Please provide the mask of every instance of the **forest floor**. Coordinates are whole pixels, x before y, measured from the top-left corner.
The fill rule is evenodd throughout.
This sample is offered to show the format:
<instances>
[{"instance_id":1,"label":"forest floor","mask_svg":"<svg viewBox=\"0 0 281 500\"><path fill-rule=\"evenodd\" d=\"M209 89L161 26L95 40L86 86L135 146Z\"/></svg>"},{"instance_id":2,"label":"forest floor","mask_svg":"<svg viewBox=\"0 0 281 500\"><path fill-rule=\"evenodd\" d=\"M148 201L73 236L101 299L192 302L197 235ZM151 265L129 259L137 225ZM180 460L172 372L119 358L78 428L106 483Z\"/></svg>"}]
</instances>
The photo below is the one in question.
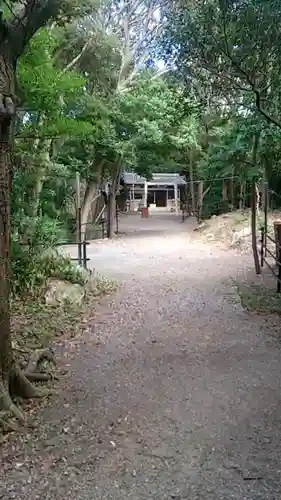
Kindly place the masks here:
<instances>
[{"instance_id":1,"label":"forest floor","mask_svg":"<svg viewBox=\"0 0 281 500\"><path fill-rule=\"evenodd\" d=\"M281 495L281 390L281 341L280 320L274 316L261 316L243 309L237 291L237 284L253 280L251 256L221 247L218 243L205 243L198 239L189 220L182 225L173 215L158 215L142 221L136 216L120 220L122 236L113 241L92 242L88 251L92 266L100 273L120 282L118 292L100 299L85 331L74 339L63 340L54 346L60 364L68 372L57 384L58 393L45 405L32 408L38 428L11 435L1 448L0 500L45 500L232 500L279 500Z\"/></svg>"}]
</instances>

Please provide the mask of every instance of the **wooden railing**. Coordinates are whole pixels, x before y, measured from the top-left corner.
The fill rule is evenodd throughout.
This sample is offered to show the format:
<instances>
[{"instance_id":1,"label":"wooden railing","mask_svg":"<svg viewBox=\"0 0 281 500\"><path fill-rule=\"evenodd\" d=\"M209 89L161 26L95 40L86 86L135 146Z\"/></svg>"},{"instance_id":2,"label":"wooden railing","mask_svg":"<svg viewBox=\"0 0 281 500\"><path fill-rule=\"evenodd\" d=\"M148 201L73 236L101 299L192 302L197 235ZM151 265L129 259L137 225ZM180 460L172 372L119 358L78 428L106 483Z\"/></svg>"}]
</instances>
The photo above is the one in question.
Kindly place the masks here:
<instances>
[{"instance_id":1,"label":"wooden railing","mask_svg":"<svg viewBox=\"0 0 281 500\"><path fill-rule=\"evenodd\" d=\"M279 221L274 223L274 239L269 233L267 227L261 227L261 247L260 251L261 259L261 267L264 267L264 263L267 266L276 280L277 284L277 293L281 293L281 221ZM275 249L275 254L269 247L268 241L274 245ZM271 262L268 261L271 259Z\"/></svg>"}]
</instances>

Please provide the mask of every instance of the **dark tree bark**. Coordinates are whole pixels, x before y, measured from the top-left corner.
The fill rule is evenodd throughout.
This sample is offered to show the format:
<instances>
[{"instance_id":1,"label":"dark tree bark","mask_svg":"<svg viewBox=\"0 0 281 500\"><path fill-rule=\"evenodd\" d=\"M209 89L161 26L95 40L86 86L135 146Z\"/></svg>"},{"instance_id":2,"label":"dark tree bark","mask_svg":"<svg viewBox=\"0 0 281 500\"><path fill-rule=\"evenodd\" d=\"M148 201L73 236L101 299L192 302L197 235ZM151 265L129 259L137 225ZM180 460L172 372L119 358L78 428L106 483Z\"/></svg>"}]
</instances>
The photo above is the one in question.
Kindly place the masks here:
<instances>
[{"instance_id":1,"label":"dark tree bark","mask_svg":"<svg viewBox=\"0 0 281 500\"><path fill-rule=\"evenodd\" d=\"M112 173L112 177L109 189L107 204L107 238L113 238L114 234L114 222L116 211L116 195L119 188L121 171L121 165L119 161L116 165L116 170Z\"/></svg>"},{"instance_id":2,"label":"dark tree bark","mask_svg":"<svg viewBox=\"0 0 281 500\"><path fill-rule=\"evenodd\" d=\"M259 275L261 274L261 268L258 251L257 244L257 199L256 184L256 180L257 179L253 178L251 186L251 221L252 243L252 249L253 255L256 274ZM260 139L260 132L259 130L255 132L253 144L252 160L254 167L256 167L258 155L258 151Z\"/></svg>"},{"instance_id":3,"label":"dark tree bark","mask_svg":"<svg viewBox=\"0 0 281 500\"><path fill-rule=\"evenodd\" d=\"M193 151L194 150L190 149L189 167L189 171L190 191L191 194L192 210L194 216L196 212L196 199L194 181L194 177L193 172L194 174L193 167Z\"/></svg>"},{"instance_id":4,"label":"dark tree bark","mask_svg":"<svg viewBox=\"0 0 281 500\"><path fill-rule=\"evenodd\" d=\"M37 395L37 391L17 366L12 348L11 337L10 314L10 202L12 172L11 157L11 149L13 137L12 129L16 108L16 96L15 92L16 68L17 61L30 39L40 27L44 26L50 18L58 13L60 2L56 0L29 0L16 18L12 19L0 36L0 410L7 410L22 421L23 416L19 409L12 402L11 395L18 395L29 398Z\"/></svg>"}]
</instances>

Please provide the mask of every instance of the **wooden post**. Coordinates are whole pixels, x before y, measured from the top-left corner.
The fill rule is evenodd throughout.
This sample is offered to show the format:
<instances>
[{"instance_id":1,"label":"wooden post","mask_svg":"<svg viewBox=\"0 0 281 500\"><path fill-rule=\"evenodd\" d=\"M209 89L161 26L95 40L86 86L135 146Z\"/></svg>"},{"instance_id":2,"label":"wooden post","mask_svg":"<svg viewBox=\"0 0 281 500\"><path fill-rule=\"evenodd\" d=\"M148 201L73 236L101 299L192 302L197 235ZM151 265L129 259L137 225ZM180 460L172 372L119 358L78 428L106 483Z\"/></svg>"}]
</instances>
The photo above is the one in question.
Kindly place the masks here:
<instances>
[{"instance_id":1,"label":"wooden post","mask_svg":"<svg viewBox=\"0 0 281 500\"><path fill-rule=\"evenodd\" d=\"M255 267L256 274L259 275L261 274L261 269L258 252L257 243L257 233L256 229L257 215L257 207L256 200L257 202L256 188L256 184L255 179L252 180L251 191L251 221L252 243L252 249Z\"/></svg>"},{"instance_id":2,"label":"wooden post","mask_svg":"<svg viewBox=\"0 0 281 500\"><path fill-rule=\"evenodd\" d=\"M274 222L274 230L276 249L276 263L277 261L281 263L281 220L279 220Z\"/></svg>"},{"instance_id":3,"label":"wooden post","mask_svg":"<svg viewBox=\"0 0 281 500\"><path fill-rule=\"evenodd\" d=\"M203 199L203 195L204 185L203 181L199 181L198 186L198 198L197 215L197 221L200 222L201 220L202 213Z\"/></svg>"},{"instance_id":4,"label":"wooden post","mask_svg":"<svg viewBox=\"0 0 281 500\"><path fill-rule=\"evenodd\" d=\"M133 209L134 212L135 203L134 205L135 199L135 186L136 185L132 184L132 195Z\"/></svg>"},{"instance_id":5,"label":"wooden post","mask_svg":"<svg viewBox=\"0 0 281 500\"><path fill-rule=\"evenodd\" d=\"M116 234L120 233L119 232L119 215L117 202L115 206L116 220Z\"/></svg>"},{"instance_id":6,"label":"wooden post","mask_svg":"<svg viewBox=\"0 0 281 500\"><path fill-rule=\"evenodd\" d=\"M265 249L264 245L265 239L265 231L263 226L261 229L261 253L260 251L261 257L261 267L265 266L264 265L264 255L265 257L264 253Z\"/></svg>"},{"instance_id":7,"label":"wooden post","mask_svg":"<svg viewBox=\"0 0 281 500\"><path fill-rule=\"evenodd\" d=\"M175 209L177 216L178 214L178 187L176 183L174 185L174 193L175 205Z\"/></svg>"},{"instance_id":8,"label":"wooden post","mask_svg":"<svg viewBox=\"0 0 281 500\"><path fill-rule=\"evenodd\" d=\"M276 246L276 263L278 271L277 286L277 293L281 293L281 220L274 222L274 230Z\"/></svg>"},{"instance_id":9,"label":"wooden post","mask_svg":"<svg viewBox=\"0 0 281 500\"><path fill-rule=\"evenodd\" d=\"M268 256L267 255L267 241L268 221L268 182L264 182L263 187L263 199L264 219L264 257Z\"/></svg>"},{"instance_id":10,"label":"wooden post","mask_svg":"<svg viewBox=\"0 0 281 500\"><path fill-rule=\"evenodd\" d=\"M147 208L147 204L148 190L148 184L146 180L145 179L144 186L144 208Z\"/></svg>"},{"instance_id":11,"label":"wooden post","mask_svg":"<svg viewBox=\"0 0 281 500\"><path fill-rule=\"evenodd\" d=\"M195 215L196 209L195 189L194 183L193 168L193 151L191 147L190 151L189 166L189 181L191 197L192 205L192 209L193 215Z\"/></svg>"},{"instance_id":12,"label":"wooden post","mask_svg":"<svg viewBox=\"0 0 281 500\"><path fill-rule=\"evenodd\" d=\"M235 208L234 191L234 168L232 171L232 175L230 181L230 208L232 212Z\"/></svg>"},{"instance_id":13,"label":"wooden post","mask_svg":"<svg viewBox=\"0 0 281 500\"><path fill-rule=\"evenodd\" d=\"M114 210L113 203L113 199L112 188L110 184L108 192L107 205L107 219L106 217L107 223L107 238L109 238L109 239L113 237L112 216L114 216L114 212L112 215L113 208Z\"/></svg>"},{"instance_id":14,"label":"wooden post","mask_svg":"<svg viewBox=\"0 0 281 500\"><path fill-rule=\"evenodd\" d=\"M84 269L87 269L87 241L84 240L82 243L83 251L83 265Z\"/></svg>"},{"instance_id":15,"label":"wooden post","mask_svg":"<svg viewBox=\"0 0 281 500\"><path fill-rule=\"evenodd\" d=\"M81 215L81 206L80 185L80 176L79 172L76 172L76 210L77 226L76 237L77 235L78 253L78 262L80 266L82 263L82 236Z\"/></svg>"}]
</instances>

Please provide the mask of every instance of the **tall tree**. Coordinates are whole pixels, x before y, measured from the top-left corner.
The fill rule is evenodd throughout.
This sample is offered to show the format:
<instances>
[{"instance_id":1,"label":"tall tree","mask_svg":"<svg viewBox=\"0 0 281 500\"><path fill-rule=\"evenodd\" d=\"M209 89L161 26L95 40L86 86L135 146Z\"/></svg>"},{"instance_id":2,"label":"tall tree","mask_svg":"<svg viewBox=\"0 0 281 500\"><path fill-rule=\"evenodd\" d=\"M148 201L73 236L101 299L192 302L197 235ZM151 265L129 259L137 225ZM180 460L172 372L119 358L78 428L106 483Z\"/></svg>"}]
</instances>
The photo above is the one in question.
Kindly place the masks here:
<instances>
[{"instance_id":1,"label":"tall tree","mask_svg":"<svg viewBox=\"0 0 281 500\"><path fill-rule=\"evenodd\" d=\"M0 408L9 411L19 418L23 418L22 414L13 403L10 394L15 394L25 397L34 397L37 393L34 387L17 366L12 349L10 324L10 202L12 173L11 152L13 137L13 122L16 112L16 70L18 61L29 41L35 33L51 19L59 14L61 4L60 0L27 0L24 7L14 12L9 20L1 23L0 48L0 160Z\"/></svg>"},{"instance_id":2,"label":"tall tree","mask_svg":"<svg viewBox=\"0 0 281 500\"><path fill-rule=\"evenodd\" d=\"M280 2L276 0L255 0L245 1L211 0L187 1L177 0L168 7L166 31L163 43L168 61L175 63L187 82L198 88L198 84L208 82L216 92L222 103L229 105L235 101L251 109L255 106L259 113L269 122L280 128L281 124L280 94L279 83L281 52L280 39L281 31L281 15Z\"/></svg>"},{"instance_id":3,"label":"tall tree","mask_svg":"<svg viewBox=\"0 0 281 500\"><path fill-rule=\"evenodd\" d=\"M61 56L68 61L74 61L74 67L83 73L87 72L89 91L102 97L109 96L116 98L120 95L131 91L141 70L150 64L150 52L162 26L162 19L161 10L162 0L128 0L120 2L119 0L112 0L99 6L95 16L86 16L69 29L61 51ZM97 161L92 157L92 175L88 176L82 208L82 224L85 229L89 213L100 180L109 180L109 202L113 201L108 214L112 220L114 212L114 201L119 177L126 160L122 150L118 150L115 155L111 155L109 163L103 158L101 169L100 156ZM105 57L109 61L107 65L102 64ZM113 220L110 225L113 231Z\"/></svg>"}]
</instances>

